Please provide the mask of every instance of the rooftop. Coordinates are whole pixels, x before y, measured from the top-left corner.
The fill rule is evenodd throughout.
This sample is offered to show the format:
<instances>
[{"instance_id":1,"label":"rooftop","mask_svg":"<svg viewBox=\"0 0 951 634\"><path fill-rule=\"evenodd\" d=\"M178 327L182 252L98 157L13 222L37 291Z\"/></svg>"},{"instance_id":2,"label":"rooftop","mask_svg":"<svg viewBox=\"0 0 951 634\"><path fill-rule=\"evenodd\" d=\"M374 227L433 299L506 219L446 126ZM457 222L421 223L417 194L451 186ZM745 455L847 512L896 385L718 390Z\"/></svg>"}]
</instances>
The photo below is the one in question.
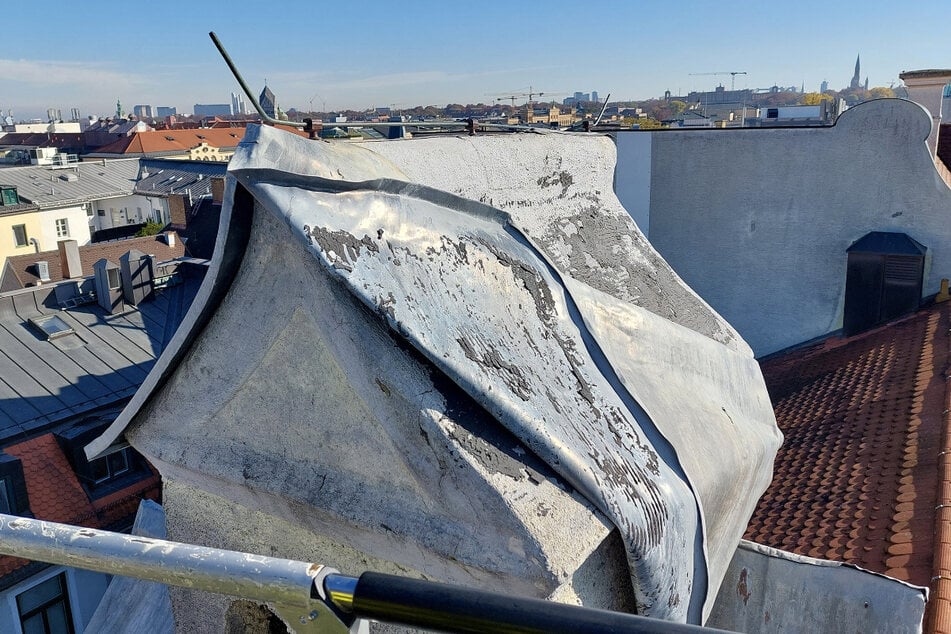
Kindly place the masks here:
<instances>
[{"instance_id":1,"label":"rooftop","mask_svg":"<svg viewBox=\"0 0 951 634\"><path fill-rule=\"evenodd\" d=\"M55 284L0 295L0 441L18 436L30 437L65 419L85 415L129 397L135 392L170 339L195 295L200 282L200 269L196 275L184 274L182 284L156 290L155 298L121 314L109 315L96 304L89 304L62 311L56 299ZM74 332L48 341L28 320L45 315L57 315Z\"/></svg>"},{"instance_id":2,"label":"rooftop","mask_svg":"<svg viewBox=\"0 0 951 634\"><path fill-rule=\"evenodd\" d=\"M76 163L67 168L53 168L46 166L29 166L4 168L1 175L3 184L15 186L22 203L28 201L37 205L40 210L122 196L131 195L138 175L139 163L137 159L128 159Z\"/></svg>"},{"instance_id":3,"label":"rooftop","mask_svg":"<svg viewBox=\"0 0 951 634\"><path fill-rule=\"evenodd\" d=\"M946 374L949 368L949 334L951 303L935 304L873 330L844 339L836 336L762 360L761 366L785 441L776 458L772 484L760 500L745 535L751 541L805 555L849 563L921 586L931 586L937 559L949 544L935 543L936 508L943 493L938 454L948 430Z\"/></svg>"},{"instance_id":4,"label":"rooftop","mask_svg":"<svg viewBox=\"0 0 951 634\"><path fill-rule=\"evenodd\" d=\"M168 246L164 235L158 235L105 242L94 243L78 247L82 269L85 275L92 275L94 263L101 259L106 259L118 264L120 256L132 249L154 256L158 262L185 257L185 246L181 240L176 240L174 246ZM6 292L36 285L40 280L36 266L37 262L44 261L48 262L49 278L42 283L54 283L64 280L59 250L50 250L41 252L13 256L9 256L0 272L0 292Z\"/></svg>"},{"instance_id":5,"label":"rooftop","mask_svg":"<svg viewBox=\"0 0 951 634\"><path fill-rule=\"evenodd\" d=\"M224 178L227 171L227 164L219 162L202 162L168 159L142 159L139 180L135 186L135 192L144 195L190 194L196 202L201 197L211 195L211 177Z\"/></svg>"}]
</instances>

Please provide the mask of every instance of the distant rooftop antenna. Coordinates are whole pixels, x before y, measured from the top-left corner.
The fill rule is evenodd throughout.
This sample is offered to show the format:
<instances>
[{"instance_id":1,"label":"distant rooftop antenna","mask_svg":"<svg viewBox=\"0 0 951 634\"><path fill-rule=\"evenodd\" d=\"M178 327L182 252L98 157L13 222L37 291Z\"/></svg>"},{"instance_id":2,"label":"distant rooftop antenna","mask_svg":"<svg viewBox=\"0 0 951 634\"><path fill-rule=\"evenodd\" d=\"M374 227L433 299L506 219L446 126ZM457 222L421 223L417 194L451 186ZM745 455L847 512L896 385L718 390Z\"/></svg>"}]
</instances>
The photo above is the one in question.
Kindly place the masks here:
<instances>
[{"instance_id":1,"label":"distant rooftop antenna","mask_svg":"<svg viewBox=\"0 0 951 634\"><path fill-rule=\"evenodd\" d=\"M235 65L214 32L210 32L209 35L243 91L249 100L263 120L274 125L286 125L301 128L308 128L309 124L305 122L286 121L282 121L269 116L264 110L237 69Z\"/></svg>"},{"instance_id":2,"label":"distant rooftop antenna","mask_svg":"<svg viewBox=\"0 0 951 634\"><path fill-rule=\"evenodd\" d=\"M597 126L601 122L611 96L609 92L596 119L594 125Z\"/></svg>"}]
</instances>

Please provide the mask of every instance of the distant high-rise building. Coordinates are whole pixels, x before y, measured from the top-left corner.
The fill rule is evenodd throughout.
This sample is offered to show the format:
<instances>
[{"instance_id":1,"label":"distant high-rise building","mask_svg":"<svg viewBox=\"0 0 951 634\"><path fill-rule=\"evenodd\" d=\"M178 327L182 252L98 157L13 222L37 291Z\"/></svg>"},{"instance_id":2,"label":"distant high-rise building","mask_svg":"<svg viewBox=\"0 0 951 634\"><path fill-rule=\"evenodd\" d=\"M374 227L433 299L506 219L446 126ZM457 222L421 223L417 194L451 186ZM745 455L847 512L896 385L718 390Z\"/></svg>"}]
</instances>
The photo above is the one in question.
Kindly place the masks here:
<instances>
[{"instance_id":1,"label":"distant high-rise building","mask_svg":"<svg viewBox=\"0 0 951 634\"><path fill-rule=\"evenodd\" d=\"M857 57L855 65L854 74L850 83L850 89L857 89L861 87L860 72L860 56L857 55Z\"/></svg>"},{"instance_id":2,"label":"distant high-rise building","mask_svg":"<svg viewBox=\"0 0 951 634\"><path fill-rule=\"evenodd\" d=\"M60 110L55 108L47 108L47 121L51 122L55 121L59 121L62 119Z\"/></svg>"},{"instance_id":3,"label":"distant high-rise building","mask_svg":"<svg viewBox=\"0 0 951 634\"><path fill-rule=\"evenodd\" d=\"M135 105L133 109L135 116L141 119L144 118L151 118L154 116L153 111L153 107L150 105Z\"/></svg>"},{"instance_id":4,"label":"distant high-rise building","mask_svg":"<svg viewBox=\"0 0 951 634\"><path fill-rule=\"evenodd\" d=\"M824 93L828 91L828 85L829 87L828 81L824 80L823 80L820 85L820 93Z\"/></svg>"},{"instance_id":5,"label":"distant high-rise building","mask_svg":"<svg viewBox=\"0 0 951 634\"><path fill-rule=\"evenodd\" d=\"M259 102L262 108L267 115L272 118L277 118L278 106L274 93L270 90L266 84L259 97Z\"/></svg>"},{"instance_id":6,"label":"distant high-rise building","mask_svg":"<svg viewBox=\"0 0 951 634\"><path fill-rule=\"evenodd\" d=\"M124 115L124 113L122 109L120 100L118 99L117 98L116 109L116 118L118 119L122 119Z\"/></svg>"},{"instance_id":7,"label":"distant high-rise building","mask_svg":"<svg viewBox=\"0 0 951 634\"><path fill-rule=\"evenodd\" d=\"M71 121L80 121L81 117L81 114L79 109L74 107L75 108L71 108Z\"/></svg>"},{"instance_id":8,"label":"distant high-rise building","mask_svg":"<svg viewBox=\"0 0 951 634\"><path fill-rule=\"evenodd\" d=\"M592 91L591 94L591 101L598 103L599 103L599 96L597 91Z\"/></svg>"},{"instance_id":9,"label":"distant high-rise building","mask_svg":"<svg viewBox=\"0 0 951 634\"><path fill-rule=\"evenodd\" d=\"M242 96L238 94L232 92L231 94L232 114L237 115L241 115L248 114L245 102Z\"/></svg>"},{"instance_id":10,"label":"distant high-rise building","mask_svg":"<svg viewBox=\"0 0 951 634\"><path fill-rule=\"evenodd\" d=\"M177 108L173 107L164 107L160 106L156 108L156 113L158 117L164 117L177 115Z\"/></svg>"},{"instance_id":11,"label":"distant high-rise building","mask_svg":"<svg viewBox=\"0 0 951 634\"><path fill-rule=\"evenodd\" d=\"M205 117L223 115L232 115L231 104L195 104L194 107L193 112L194 116Z\"/></svg>"}]
</instances>

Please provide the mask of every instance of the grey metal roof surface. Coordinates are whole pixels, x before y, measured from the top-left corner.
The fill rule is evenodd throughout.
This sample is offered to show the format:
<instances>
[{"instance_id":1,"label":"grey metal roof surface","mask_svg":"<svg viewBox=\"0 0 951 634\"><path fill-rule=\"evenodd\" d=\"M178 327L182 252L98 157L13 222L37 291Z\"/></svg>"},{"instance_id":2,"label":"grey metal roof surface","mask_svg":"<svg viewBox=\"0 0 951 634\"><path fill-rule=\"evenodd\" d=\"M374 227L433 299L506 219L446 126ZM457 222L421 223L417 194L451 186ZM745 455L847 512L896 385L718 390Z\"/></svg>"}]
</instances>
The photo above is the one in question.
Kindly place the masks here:
<instances>
[{"instance_id":1,"label":"grey metal roof surface","mask_svg":"<svg viewBox=\"0 0 951 634\"><path fill-rule=\"evenodd\" d=\"M142 382L181 321L199 286L199 280L185 277L183 284L156 291L155 299L123 314L107 315L96 303L61 311L55 299L54 285L0 295L0 439L32 433L50 424L100 408L131 396ZM74 334L48 341L29 322L29 318L55 314L74 330Z\"/></svg>"},{"instance_id":2,"label":"grey metal roof surface","mask_svg":"<svg viewBox=\"0 0 951 634\"><path fill-rule=\"evenodd\" d=\"M139 159L119 159L78 163L66 168L51 168L47 166L27 166L4 169L0 175L3 184L15 186L21 199L36 204L40 209L53 208L122 196L131 195L139 173Z\"/></svg>"},{"instance_id":3,"label":"grey metal roof surface","mask_svg":"<svg viewBox=\"0 0 951 634\"><path fill-rule=\"evenodd\" d=\"M211 195L211 177L223 178L227 171L227 163L163 160L142 160L139 180L135 185L134 191L138 194L164 196L172 194L190 194L194 200Z\"/></svg>"}]
</instances>

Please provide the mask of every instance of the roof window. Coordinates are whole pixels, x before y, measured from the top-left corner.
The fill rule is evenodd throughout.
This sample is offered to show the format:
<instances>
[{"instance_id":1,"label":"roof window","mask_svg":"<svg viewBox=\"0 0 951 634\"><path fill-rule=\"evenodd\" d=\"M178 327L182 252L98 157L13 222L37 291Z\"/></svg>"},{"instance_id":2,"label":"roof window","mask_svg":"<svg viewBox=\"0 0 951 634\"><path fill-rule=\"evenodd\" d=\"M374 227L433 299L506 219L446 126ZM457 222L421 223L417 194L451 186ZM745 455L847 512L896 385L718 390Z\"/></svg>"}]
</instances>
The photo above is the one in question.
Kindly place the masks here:
<instances>
[{"instance_id":1,"label":"roof window","mask_svg":"<svg viewBox=\"0 0 951 634\"><path fill-rule=\"evenodd\" d=\"M45 315L45 316L30 318L29 323L35 328L45 335L47 340L51 340L74 333L74 330L62 319L56 315Z\"/></svg>"}]
</instances>

